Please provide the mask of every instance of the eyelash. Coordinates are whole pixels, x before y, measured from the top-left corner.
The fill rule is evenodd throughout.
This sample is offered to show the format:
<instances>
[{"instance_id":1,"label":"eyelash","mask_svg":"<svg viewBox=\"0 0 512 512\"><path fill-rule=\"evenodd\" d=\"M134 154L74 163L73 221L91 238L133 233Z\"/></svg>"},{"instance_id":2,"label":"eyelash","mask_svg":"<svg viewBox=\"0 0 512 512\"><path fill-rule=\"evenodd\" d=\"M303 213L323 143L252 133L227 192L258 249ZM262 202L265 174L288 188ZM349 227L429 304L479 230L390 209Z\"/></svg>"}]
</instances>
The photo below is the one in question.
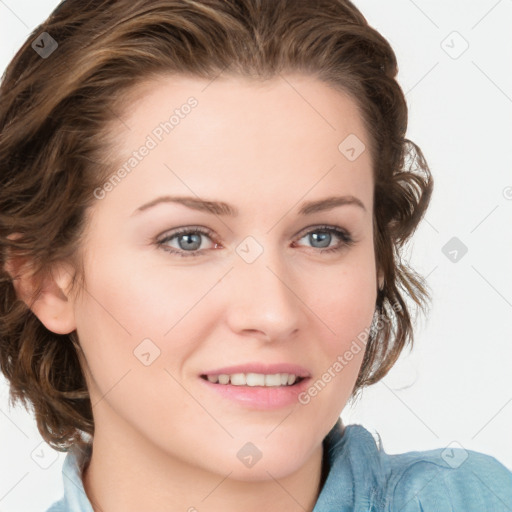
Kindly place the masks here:
<instances>
[{"instance_id":1,"label":"eyelash","mask_svg":"<svg viewBox=\"0 0 512 512\"><path fill-rule=\"evenodd\" d=\"M156 244L165 251L182 257L192 257L199 256L206 250L197 250L193 252L171 249L167 246L165 244L171 240L184 234L199 234L207 236L212 240L213 234L210 230L203 228L188 227L168 234L161 239L157 240ZM337 246L317 250L322 253L332 253L341 251L343 249L354 245L355 241L348 231L332 226L317 226L301 235L299 240L312 233L319 232L325 232L333 234L342 240Z\"/></svg>"}]
</instances>

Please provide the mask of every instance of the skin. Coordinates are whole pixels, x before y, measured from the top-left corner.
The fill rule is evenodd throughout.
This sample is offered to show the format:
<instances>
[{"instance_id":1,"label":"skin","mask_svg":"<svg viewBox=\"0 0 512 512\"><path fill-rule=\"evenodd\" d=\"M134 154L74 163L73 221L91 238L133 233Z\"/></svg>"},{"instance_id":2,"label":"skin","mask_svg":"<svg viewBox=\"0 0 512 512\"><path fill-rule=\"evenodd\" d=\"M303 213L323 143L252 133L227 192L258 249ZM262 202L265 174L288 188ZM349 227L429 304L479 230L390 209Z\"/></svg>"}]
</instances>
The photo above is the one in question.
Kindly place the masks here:
<instances>
[{"instance_id":1,"label":"skin","mask_svg":"<svg viewBox=\"0 0 512 512\"><path fill-rule=\"evenodd\" d=\"M140 97L111 128L119 135L113 153L122 161L143 144L154 128L193 95L199 103L116 187L91 205L83 247L86 292L76 297L69 293L69 268L58 267L33 309L47 328L62 334L76 329L86 358L83 362L91 398L95 424L92 459L83 476L85 489L96 511L211 511L312 510L319 494L323 440L340 415L352 391L363 358L363 349L306 406L298 403L276 410L257 410L232 402L206 388L198 375L214 368L251 361L296 363L308 369L314 382L349 348L353 340L371 324L378 287L372 232L373 182L369 150L350 162L337 147L350 134L355 134L369 148L369 141L354 101L311 76L289 75L261 83L228 76L209 82L194 78L164 76L142 85ZM233 218L188 209L182 205L163 203L136 214L132 213L142 205L166 193L227 202L241 211ZM156 241L171 230L198 225L213 231L213 237L201 236L200 256L181 257L164 249L187 251L183 235L159 246ZM365 208L347 205L301 217L297 213L302 202L334 195L351 195L361 200ZM323 245L307 234L322 232L322 224L348 231L355 242L348 247L333 233L329 247L342 246L339 252L321 253ZM264 252L250 265L235 250L248 235L255 239ZM133 353L146 337L160 349L160 355L146 367ZM248 469L236 456L246 442L253 442L263 454L258 463ZM19 294L28 293L31 284L22 280L18 285Z\"/></svg>"}]
</instances>

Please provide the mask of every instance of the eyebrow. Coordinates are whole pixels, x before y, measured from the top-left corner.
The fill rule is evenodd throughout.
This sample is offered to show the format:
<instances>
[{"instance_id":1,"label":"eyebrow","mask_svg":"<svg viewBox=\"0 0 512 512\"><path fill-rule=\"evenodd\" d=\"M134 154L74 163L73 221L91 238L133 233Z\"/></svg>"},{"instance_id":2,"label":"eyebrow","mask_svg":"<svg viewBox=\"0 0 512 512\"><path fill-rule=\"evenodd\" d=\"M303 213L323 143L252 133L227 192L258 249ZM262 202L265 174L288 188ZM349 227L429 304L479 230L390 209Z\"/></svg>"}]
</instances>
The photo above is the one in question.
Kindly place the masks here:
<instances>
[{"instance_id":1,"label":"eyebrow","mask_svg":"<svg viewBox=\"0 0 512 512\"><path fill-rule=\"evenodd\" d=\"M239 211L236 207L220 201L206 200L198 198L185 196L161 196L137 208L131 215L134 215L147 210L161 203L171 203L183 205L190 209L211 213L221 216L226 216L235 217L239 216ZM333 196L324 199L304 202L301 206L298 213L300 215L310 215L317 212L329 210L339 206L352 205L362 208L366 212L366 208L361 200L351 195Z\"/></svg>"}]
</instances>

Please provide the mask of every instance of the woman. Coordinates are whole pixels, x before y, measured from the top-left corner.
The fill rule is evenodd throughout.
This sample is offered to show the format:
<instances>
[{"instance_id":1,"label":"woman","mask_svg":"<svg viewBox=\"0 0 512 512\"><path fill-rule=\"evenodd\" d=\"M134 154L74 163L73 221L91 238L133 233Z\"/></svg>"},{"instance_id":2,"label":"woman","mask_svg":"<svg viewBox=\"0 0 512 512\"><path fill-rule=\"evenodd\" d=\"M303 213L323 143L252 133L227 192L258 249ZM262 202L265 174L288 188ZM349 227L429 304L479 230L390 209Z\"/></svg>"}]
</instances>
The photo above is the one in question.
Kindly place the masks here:
<instances>
[{"instance_id":1,"label":"woman","mask_svg":"<svg viewBox=\"0 0 512 512\"><path fill-rule=\"evenodd\" d=\"M302 510L321 512L331 510L505 510L512 505L512 474L492 456L457 449L387 455L361 425L342 426L339 416L348 400L385 376L414 335L406 296L423 309L429 300L424 280L400 261L401 247L411 237L427 208L434 184L420 148L405 138L408 108L396 79L397 65L393 50L350 2L337 0L130 0L66 1L33 34L11 62L1 87L0 128L0 233L3 255L0 363L14 398L33 405L39 430L50 446L68 452L63 470L64 496L49 511Z\"/></svg>"}]
</instances>

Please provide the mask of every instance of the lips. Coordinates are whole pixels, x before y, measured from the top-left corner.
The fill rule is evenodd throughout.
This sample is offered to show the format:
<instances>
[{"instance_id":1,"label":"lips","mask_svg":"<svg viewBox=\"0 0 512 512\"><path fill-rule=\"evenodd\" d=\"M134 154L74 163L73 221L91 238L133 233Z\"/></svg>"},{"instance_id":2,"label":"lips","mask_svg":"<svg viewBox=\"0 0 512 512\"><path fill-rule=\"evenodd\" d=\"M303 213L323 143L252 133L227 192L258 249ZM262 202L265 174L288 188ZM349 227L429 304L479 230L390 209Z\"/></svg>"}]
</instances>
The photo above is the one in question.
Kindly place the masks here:
<instances>
[{"instance_id":1,"label":"lips","mask_svg":"<svg viewBox=\"0 0 512 512\"><path fill-rule=\"evenodd\" d=\"M305 368L291 364L268 365L258 364L246 364L242 365L220 368L210 371L206 374L201 375L200 381L206 393L213 393L213 397L220 397L221 402L213 402L221 407L230 407L234 405L238 408L263 411L270 411L298 405L299 395L305 391L311 379L310 374ZM276 372L282 377L289 372L288 377L293 380L292 372L298 372L293 375L302 374L306 376L300 377L291 385L274 385ZM216 375L222 375L224 382L229 375L235 377L239 384L214 382L209 381L216 380ZM252 374L252 385L246 385L240 384L240 374L246 374L249 378ZM255 384L254 374L265 374L265 385ZM272 384L266 382L271 375ZM216 372L230 372L216 374Z\"/></svg>"}]
</instances>

